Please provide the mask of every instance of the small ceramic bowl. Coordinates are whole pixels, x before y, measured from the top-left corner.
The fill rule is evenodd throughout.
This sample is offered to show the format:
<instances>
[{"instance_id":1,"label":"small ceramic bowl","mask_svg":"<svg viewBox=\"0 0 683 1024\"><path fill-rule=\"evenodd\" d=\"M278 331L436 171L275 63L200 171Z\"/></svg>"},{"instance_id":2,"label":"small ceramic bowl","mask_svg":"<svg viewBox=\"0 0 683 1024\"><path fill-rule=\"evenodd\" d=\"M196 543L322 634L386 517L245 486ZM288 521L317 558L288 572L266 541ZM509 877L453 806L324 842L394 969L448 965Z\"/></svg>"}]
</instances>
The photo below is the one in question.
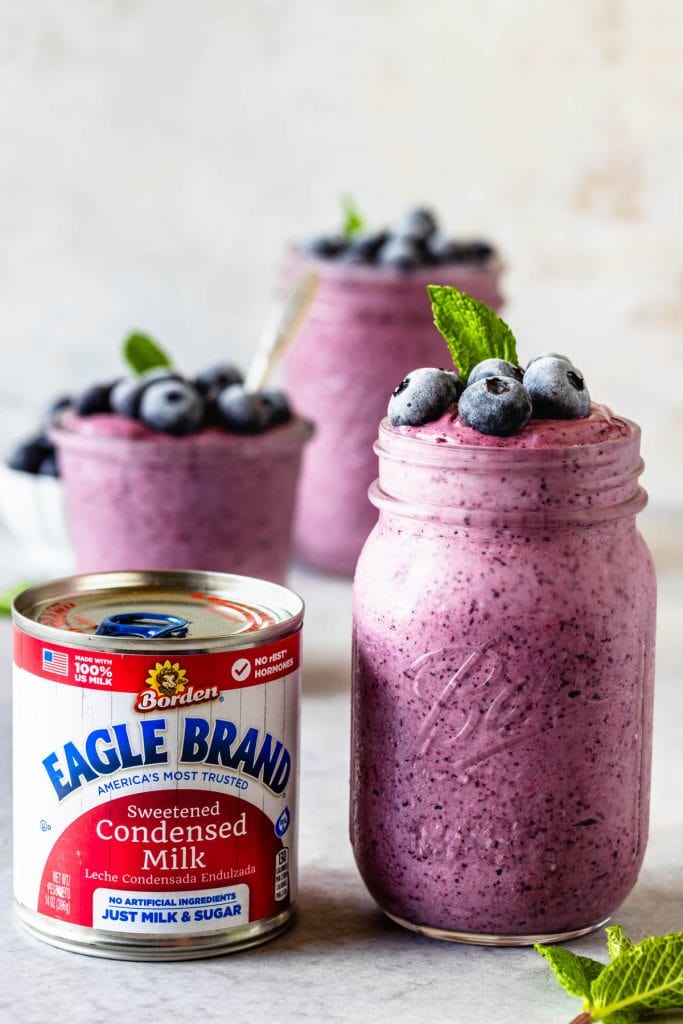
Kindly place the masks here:
<instances>
[{"instance_id":1,"label":"small ceramic bowl","mask_svg":"<svg viewBox=\"0 0 683 1024\"><path fill-rule=\"evenodd\" d=\"M6 463L0 461L0 518L12 537L28 547L66 555L70 547L66 521L62 483L58 478L28 473L10 468Z\"/></svg>"}]
</instances>

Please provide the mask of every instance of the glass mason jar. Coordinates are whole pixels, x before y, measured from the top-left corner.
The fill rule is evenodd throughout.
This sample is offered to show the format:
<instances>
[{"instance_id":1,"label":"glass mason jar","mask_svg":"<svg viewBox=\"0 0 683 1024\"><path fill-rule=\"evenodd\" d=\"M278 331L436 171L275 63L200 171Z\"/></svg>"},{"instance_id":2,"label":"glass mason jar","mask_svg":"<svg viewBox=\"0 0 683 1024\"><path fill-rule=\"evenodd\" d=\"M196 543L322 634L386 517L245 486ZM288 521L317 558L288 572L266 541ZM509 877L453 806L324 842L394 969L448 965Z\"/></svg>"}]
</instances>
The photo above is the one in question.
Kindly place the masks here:
<instances>
[{"instance_id":1,"label":"glass mason jar","mask_svg":"<svg viewBox=\"0 0 683 1024\"><path fill-rule=\"evenodd\" d=\"M352 575L361 549L378 516L367 500L367 491L377 472L372 448L379 420L386 414L388 392L411 370L418 366L441 365L447 357L442 337L435 327L426 289L428 284L452 285L497 309L501 308L500 278L503 266L495 256L482 265L452 263L405 273L375 267L357 266L304 258L292 252L286 270L289 279L311 270L319 277L316 295L283 360L285 387L298 413L313 421L316 431L303 456L294 532L296 550L305 561L329 572Z\"/></svg>"},{"instance_id":2,"label":"glass mason jar","mask_svg":"<svg viewBox=\"0 0 683 1024\"><path fill-rule=\"evenodd\" d=\"M636 425L620 419L623 437L572 447L518 448L441 445L395 432L384 420L377 445L379 476L369 494L381 515L360 556L354 587L354 647L351 835L358 867L371 894L389 916L406 927L434 937L501 945L565 939L590 931L604 922L634 886L646 846L649 802L656 583L651 560L634 520L648 499L638 484L640 431Z\"/></svg>"}]
</instances>

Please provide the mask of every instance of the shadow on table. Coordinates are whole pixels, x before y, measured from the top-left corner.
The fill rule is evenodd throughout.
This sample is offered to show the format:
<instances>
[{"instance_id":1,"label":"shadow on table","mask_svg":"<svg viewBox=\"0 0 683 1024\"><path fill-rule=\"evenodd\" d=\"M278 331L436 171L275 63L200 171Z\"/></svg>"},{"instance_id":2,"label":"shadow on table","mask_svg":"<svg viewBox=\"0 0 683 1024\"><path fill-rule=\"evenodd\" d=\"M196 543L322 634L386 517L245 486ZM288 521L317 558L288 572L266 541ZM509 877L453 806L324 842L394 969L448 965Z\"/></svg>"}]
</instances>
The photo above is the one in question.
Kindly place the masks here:
<instances>
[{"instance_id":1,"label":"shadow on table","mask_svg":"<svg viewBox=\"0 0 683 1024\"><path fill-rule=\"evenodd\" d=\"M324 879L302 884L299 894L297 918L292 928L272 948L277 957L300 953L328 953L332 948L349 947L357 948L376 943L378 939L403 935L402 930L387 919L374 904L359 882L347 873L327 871ZM262 954L267 955L269 947L263 947Z\"/></svg>"}]
</instances>

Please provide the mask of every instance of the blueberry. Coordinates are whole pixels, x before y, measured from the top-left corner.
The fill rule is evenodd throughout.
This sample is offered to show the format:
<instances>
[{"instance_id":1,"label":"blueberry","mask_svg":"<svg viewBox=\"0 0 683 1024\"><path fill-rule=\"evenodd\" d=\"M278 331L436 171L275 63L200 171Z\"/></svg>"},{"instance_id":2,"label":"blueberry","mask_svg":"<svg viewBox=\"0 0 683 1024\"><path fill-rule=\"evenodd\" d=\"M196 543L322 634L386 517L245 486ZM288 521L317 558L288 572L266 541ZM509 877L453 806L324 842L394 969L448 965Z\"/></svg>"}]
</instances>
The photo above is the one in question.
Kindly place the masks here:
<instances>
[{"instance_id":1,"label":"blueberry","mask_svg":"<svg viewBox=\"0 0 683 1024\"><path fill-rule=\"evenodd\" d=\"M270 388L259 391L257 395L267 406L269 410L269 419L268 426L275 426L289 421L292 417L292 411L286 394L280 390Z\"/></svg>"},{"instance_id":2,"label":"blueberry","mask_svg":"<svg viewBox=\"0 0 683 1024\"><path fill-rule=\"evenodd\" d=\"M448 377L450 377L456 390L457 399L464 390L466 385L456 370L444 370Z\"/></svg>"},{"instance_id":3,"label":"blueberry","mask_svg":"<svg viewBox=\"0 0 683 1024\"><path fill-rule=\"evenodd\" d=\"M200 393L206 397L216 397L218 393L230 385L243 383L243 373L232 363L220 363L198 374L194 381L194 385Z\"/></svg>"},{"instance_id":4,"label":"blueberry","mask_svg":"<svg viewBox=\"0 0 683 1024\"><path fill-rule=\"evenodd\" d=\"M44 458L49 454L52 449L50 442L44 436L40 435L29 440L17 446L10 455L7 461L10 468L29 473L37 473Z\"/></svg>"},{"instance_id":5,"label":"blueberry","mask_svg":"<svg viewBox=\"0 0 683 1024\"><path fill-rule=\"evenodd\" d=\"M142 397L145 390L153 383L163 380L181 380L178 374L165 368L154 368L139 376L131 376L120 379L113 387L110 396L110 410L119 415L131 418L138 418Z\"/></svg>"},{"instance_id":6,"label":"blueberry","mask_svg":"<svg viewBox=\"0 0 683 1024\"><path fill-rule=\"evenodd\" d=\"M110 411L110 397L114 384L112 383L105 384L99 383L90 386L76 396L73 406L76 413L81 416L86 416L101 413L105 413Z\"/></svg>"},{"instance_id":7,"label":"blueberry","mask_svg":"<svg viewBox=\"0 0 683 1024\"><path fill-rule=\"evenodd\" d=\"M463 246L456 241L449 239L438 233L428 238L427 245L427 250L432 262L437 263L463 262L464 258L462 252Z\"/></svg>"},{"instance_id":8,"label":"blueberry","mask_svg":"<svg viewBox=\"0 0 683 1024\"><path fill-rule=\"evenodd\" d=\"M240 384L233 384L221 391L216 400L216 407L220 425L225 429L239 433L258 433L266 430L271 423L272 408L264 398L258 394L246 392Z\"/></svg>"},{"instance_id":9,"label":"blueberry","mask_svg":"<svg viewBox=\"0 0 683 1024\"><path fill-rule=\"evenodd\" d=\"M417 207L407 210L392 226L391 231L393 235L402 238L410 239L420 242L424 242L437 231L437 222L435 216L429 209Z\"/></svg>"},{"instance_id":10,"label":"blueberry","mask_svg":"<svg viewBox=\"0 0 683 1024\"><path fill-rule=\"evenodd\" d=\"M200 429L204 416L204 402L202 397L192 385L185 381L173 379L155 381L145 388L140 402L139 417L146 426L164 433L179 436L190 434Z\"/></svg>"},{"instance_id":11,"label":"blueberry","mask_svg":"<svg viewBox=\"0 0 683 1024\"><path fill-rule=\"evenodd\" d=\"M523 378L523 371L520 367L498 358L489 358L477 363L470 373L467 381L468 385L472 384L479 380L489 377L495 376L500 377L508 377L516 380L521 383Z\"/></svg>"},{"instance_id":12,"label":"blueberry","mask_svg":"<svg viewBox=\"0 0 683 1024\"><path fill-rule=\"evenodd\" d=\"M486 262L494 255L495 251L492 245L485 241L481 240L473 240L468 242L460 242L459 247L460 257L461 261L465 262L481 264Z\"/></svg>"},{"instance_id":13,"label":"blueberry","mask_svg":"<svg viewBox=\"0 0 683 1024\"><path fill-rule=\"evenodd\" d=\"M57 477L60 475L57 463L55 450L53 449L46 454L41 461L37 471L39 475Z\"/></svg>"},{"instance_id":14,"label":"blueberry","mask_svg":"<svg viewBox=\"0 0 683 1024\"><path fill-rule=\"evenodd\" d=\"M554 352L545 352L531 358L527 364L527 368L534 362L540 359L550 358L562 360L569 363L573 362L569 358L562 354Z\"/></svg>"},{"instance_id":15,"label":"blueberry","mask_svg":"<svg viewBox=\"0 0 683 1024\"><path fill-rule=\"evenodd\" d=\"M340 262L351 264L370 264L374 261L380 249L387 240L389 234L385 231L357 237L350 242L341 256Z\"/></svg>"},{"instance_id":16,"label":"blueberry","mask_svg":"<svg viewBox=\"0 0 683 1024\"><path fill-rule=\"evenodd\" d=\"M388 416L393 426L419 426L439 418L452 405L458 401L458 386L459 378L456 374L436 368L419 368L410 372L395 389L388 404Z\"/></svg>"},{"instance_id":17,"label":"blueberry","mask_svg":"<svg viewBox=\"0 0 683 1024\"><path fill-rule=\"evenodd\" d=\"M547 356L533 360L528 366L524 375L523 382L532 400L534 415L538 417L567 419L585 417L590 413L591 400L581 372L567 360L554 356Z\"/></svg>"},{"instance_id":18,"label":"blueberry","mask_svg":"<svg viewBox=\"0 0 683 1024\"><path fill-rule=\"evenodd\" d=\"M486 377L468 385L460 398L458 409L459 416L464 423L484 434L499 436L510 436L523 428L532 416L532 403L527 391L520 382L510 377L495 376Z\"/></svg>"},{"instance_id":19,"label":"blueberry","mask_svg":"<svg viewBox=\"0 0 683 1024\"><path fill-rule=\"evenodd\" d=\"M381 266L402 271L407 271L419 267L422 262L420 247L417 242L409 238L390 236L378 251L377 262Z\"/></svg>"},{"instance_id":20,"label":"blueberry","mask_svg":"<svg viewBox=\"0 0 683 1024\"><path fill-rule=\"evenodd\" d=\"M322 258L334 258L341 254L346 248L347 242L342 236L320 236L308 240L302 244L302 251L306 254L310 256Z\"/></svg>"},{"instance_id":21,"label":"blueberry","mask_svg":"<svg viewBox=\"0 0 683 1024\"><path fill-rule=\"evenodd\" d=\"M62 395L57 397L50 403L45 412L44 420L45 426L51 423L56 419L59 414L69 408L73 405L73 400L71 396L66 395Z\"/></svg>"}]
</instances>

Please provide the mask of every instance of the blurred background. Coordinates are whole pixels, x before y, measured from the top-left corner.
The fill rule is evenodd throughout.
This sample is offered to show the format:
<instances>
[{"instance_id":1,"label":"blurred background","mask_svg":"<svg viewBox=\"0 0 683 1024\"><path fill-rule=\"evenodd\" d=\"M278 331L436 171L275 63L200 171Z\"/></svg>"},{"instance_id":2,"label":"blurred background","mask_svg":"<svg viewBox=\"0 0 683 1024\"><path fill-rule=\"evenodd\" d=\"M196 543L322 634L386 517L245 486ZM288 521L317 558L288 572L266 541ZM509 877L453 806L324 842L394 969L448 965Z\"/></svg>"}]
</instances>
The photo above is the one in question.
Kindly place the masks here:
<instances>
[{"instance_id":1,"label":"blurred background","mask_svg":"<svg viewBox=\"0 0 683 1024\"><path fill-rule=\"evenodd\" d=\"M120 372L119 341L134 326L154 334L188 372L225 357L246 365L278 282L283 250L289 241L338 227L340 194L351 193L371 224L381 226L415 202L432 205L450 234L490 238L505 260L506 317L517 334L521 359L548 348L567 352L583 370L593 396L642 424L652 513L674 519L683 509L683 214L682 210L683 4L678 0L578 0L551 5L544 0L248 0L73 0L0 3L0 259L2 372L0 382L3 436L29 429L53 395Z\"/></svg>"}]
</instances>

